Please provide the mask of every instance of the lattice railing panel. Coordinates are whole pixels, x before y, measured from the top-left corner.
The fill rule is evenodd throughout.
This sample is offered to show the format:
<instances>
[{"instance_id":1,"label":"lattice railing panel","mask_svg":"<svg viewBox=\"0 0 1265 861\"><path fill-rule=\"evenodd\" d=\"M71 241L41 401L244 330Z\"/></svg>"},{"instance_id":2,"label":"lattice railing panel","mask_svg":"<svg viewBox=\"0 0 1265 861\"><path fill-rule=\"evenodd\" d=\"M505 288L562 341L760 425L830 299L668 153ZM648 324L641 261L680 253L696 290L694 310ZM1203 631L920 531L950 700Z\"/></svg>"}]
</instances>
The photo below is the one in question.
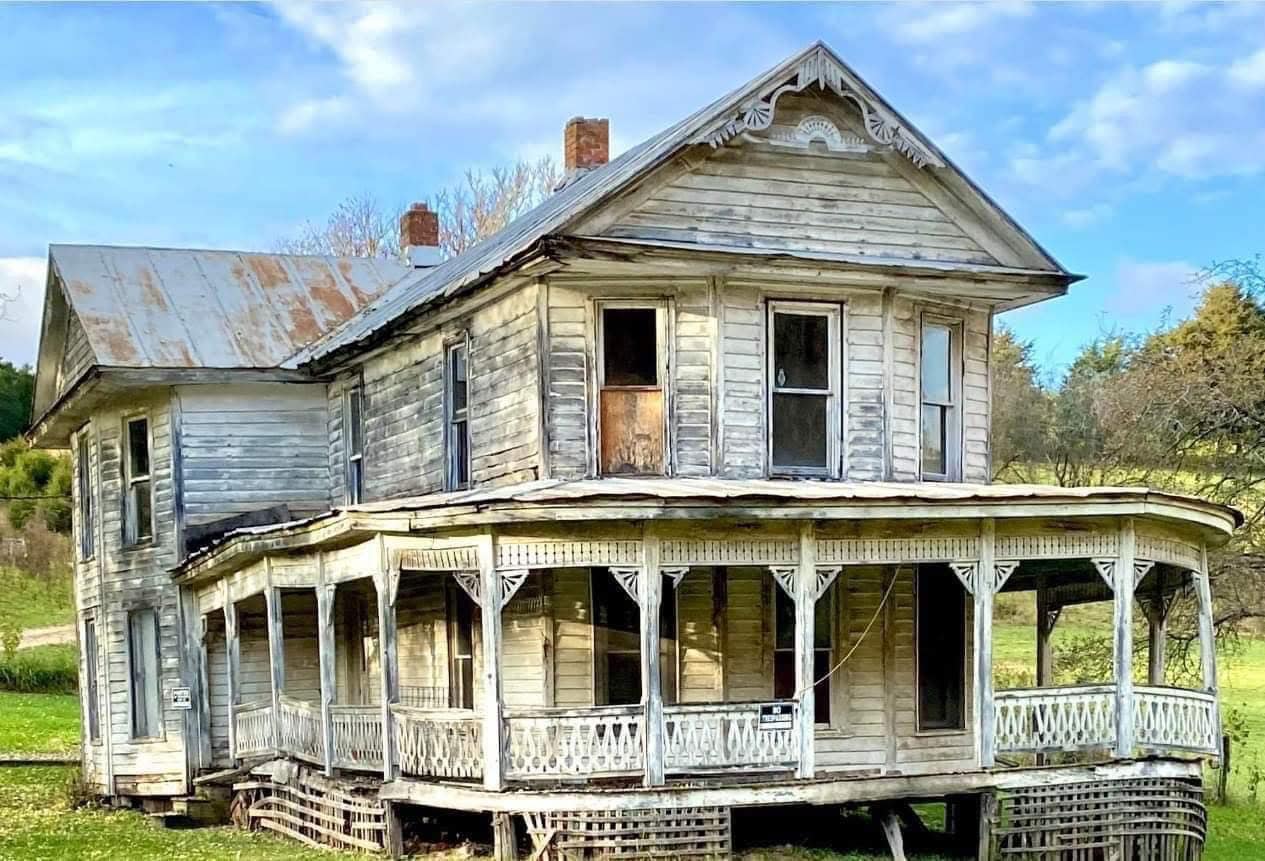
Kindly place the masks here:
<instances>
[{"instance_id":1,"label":"lattice railing panel","mask_svg":"<svg viewBox=\"0 0 1265 861\"><path fill-rule=\"evenodd\" d=\"M1134 694L1135 736L1138 745L1152 749L1177 749L1216 754L1219 750L1215 695L1201 692L1160 687L1136 687Z\"/></svg>"},{"instance_id":2,"label":"lattice railing panel","mask_svg":"<svg viewBox=\"0 0 1265 861\"><path fill-rule=\"evenodd\" d=\"M331 711L334 744L333 765L339 768L379 771L382 767L382 712L377 706L352 705L334 705Z\"/></svg>"},{"instance_id":3,"label":"lattice railing panel","mask_svg":"<svg viewBox=\"0 0 1265 861\"><path fill-rule=\"evenodd\" d=\"M424 711L394 704L391 710L393 715L399 768L403 774L415 776L478 779L482 777L482 721L475 712L464 710Z\"/></svg>"},{"instance_id":4,"label":"lattice railing panel","mask_svg":"<svg viewBox=\"0 0 1265 861\"><path fill-rule=\"evenodd\" d=\"M794 768L798 763L797 707L792 701L784 703L791 711L790 729L761 729L759 725L760 704L709 704L664 706L664 725L665 769L670 772L693 771L708 771L735 768Z\"/></svg>"},{"instance_id":5,"label":"lattice railing panel","mask_svg":"<svg viewBox=\"0 0 1265 861\"><path fill-rule=\"evenodd\" d=\"M1041 752L1070 751L1114 746L1116 738L1115 691L1114 686L1091 686L998 691L995 696L995 738L997 752Z\"/></svg>"},{"instance_id":6,"label":"lattice railing panel","mask_svg":"<svg viewBox=\"0 0 1265 861\"><path fill-rule=\"evenodd\" d=\"M512 779L537 779L564 776L602 776L640 773L644 767L644 716L639 706L618 706L579 710L543 710L517 713L506 717L506 776Z\"/></svg>"},{"instance_id":7,"label":"lattice railing panel","mask_svg":"<svg viewBox=\"0 0 1265 861\"><path fill-rule=\"evenodd\" d=\"M240 704L234 710L236 749L234 754L236 758L245 758L273 754L273 730L272 709L269 703Z\"/></svg>"},{"instance_id":8,"label":"lattice railing panel","mask_svg":"<svg viewBox=\"0 0 1265 861\"><path fill-rule=\"evenodd\" d=\"M282 696L279 702L279 719L280 747L283 752L319 764L324 762L324 742L320 707L316 705Z\"/></svg>"}]
</instances>

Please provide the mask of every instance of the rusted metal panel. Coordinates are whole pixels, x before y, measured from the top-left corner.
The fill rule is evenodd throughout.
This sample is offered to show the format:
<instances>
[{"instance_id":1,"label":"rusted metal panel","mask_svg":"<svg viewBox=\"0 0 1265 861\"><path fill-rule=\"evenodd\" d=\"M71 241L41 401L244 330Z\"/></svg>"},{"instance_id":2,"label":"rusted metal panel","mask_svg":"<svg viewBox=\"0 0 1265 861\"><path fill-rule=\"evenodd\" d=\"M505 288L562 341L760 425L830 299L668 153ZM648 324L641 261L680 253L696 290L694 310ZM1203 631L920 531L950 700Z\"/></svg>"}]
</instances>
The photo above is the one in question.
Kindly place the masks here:
<instances>
[{"instance_id":1,"label":"rusted metal panel","mask_svg":"<svg viewBox=\"0 0 1265 861\"><path fill-rule=\"evenodd\" d=\"M191 368L274 368L348 319L412 270L402 264L383 259L354 259L224 251L52 245L49 252L54 270L64 283L68 300L83 326L98 365L109 367Z\"/></svg>"},{"instance_id":2,"label":"rusted metal panel","mask_svg":"<svg viewBox=\"0 0 1265 861\"><path fill-rule=\"evenodd\" d=\"M601 470L604 475L661 475L664 471L664 417L662 388L608 388L601 391L600 406Z\"/></svg>"}]
</instances>

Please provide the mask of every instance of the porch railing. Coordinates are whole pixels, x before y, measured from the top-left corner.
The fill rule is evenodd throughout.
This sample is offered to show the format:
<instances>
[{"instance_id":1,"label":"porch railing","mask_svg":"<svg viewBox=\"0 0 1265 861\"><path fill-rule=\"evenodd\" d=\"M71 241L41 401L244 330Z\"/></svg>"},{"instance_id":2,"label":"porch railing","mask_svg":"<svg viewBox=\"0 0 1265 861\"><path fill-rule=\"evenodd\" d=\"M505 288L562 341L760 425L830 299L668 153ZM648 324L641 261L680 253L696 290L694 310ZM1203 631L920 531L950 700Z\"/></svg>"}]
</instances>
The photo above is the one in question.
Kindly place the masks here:
<instances>
[{"instance_id":1,"label":"porch railing","mask_svg":"<svg viewBox=\"0 0 1265 861\"><path fill-rule=\"evenodd\" d=\"M997 752L1035 753L1080 750L1114 746L1116 737L1115 702L1115 688L1112 684L1091 686L1055 687L999 691L995 695L995 739Z\"/></svg>"},{"instance_id":2,"label":"porch railing","mask_svg":"<svg viewBox=\"0 0 1265 861\"><path fill-rule=\"evenodd\" d=\"M324 744L321 711L319 706L282 695L279 700L279 724L280 746L282 750L291 755L318 764L324 764Z\"/></svg>"},{"instance_id":3,"label":"porch railing","mask_svg":"<svg viewBox=\"0 0 1265 861\"><path fill-rule=\"evenodd\" d=\"M604 706L584 709L539 709L515 711L505 716L505 774L507 778L520 780L547 779L567 776L584 777L616 776L639 774L644 771L645 726L641 706Z\"/></svg>"},{"instance_id":4,"label":"porch railing","mask_svg":"<svg viewBox=\"0 0 1265 861\"><path fill-rule=\"evenodd\" d=\"M382 713L379 707L370 705L336 705L332 706L331 715L334 742L333 765L338 768L380 771L383 765L382 742Z\"/></svg>"},{"instance_id":5,"label":"porch railing","mask_svg":"<svg viewBox=\"0 0 1265 861\"><path fill-rule=\"evenodd\" d=\"M1208 693L1168 687L1138 686L1134 691L1135 738L1138 746L1148 749L1172 749L1215 754L1219 751L1215 696Z\"/></svg>"},{"instance_id":6,"label":"porch railing","mask_svg":"<svg viewBox=\"0 0 1265 861\"><path fill-rule=\"evenodd\" d=\"M411 776L477 779L482 778L482 720L477 712L466 710L425 710L397 704L391 707L394 723L399 766L402 774Z\"/></svg>"},{"instance_id":7,"label":"porch railing","mask_svg":"<svg viewBox=\"0 0 1265 861\"><path fill-rule=\"evenodd\" d=\"M235 732L235 750L232 754L237 758L246 758L273 754L273 719L271 703L266 702L239 704L232 708Z\"/></svg>"},{"instance_id":8,"label":"porch railing","mask_svg":"<svg viewBox=\"0 0 1265 861\"><path fill-rule=\"evenodd\" d=\"M774 725L760 726L761 703L731 703L672 705L664 707L665 770L669 772L703 772L730 769L777 769L794 768L798 763L799 741L797 727L798 705L792 701L780 703L785 718Z\"/></svg>"}]
</instances>

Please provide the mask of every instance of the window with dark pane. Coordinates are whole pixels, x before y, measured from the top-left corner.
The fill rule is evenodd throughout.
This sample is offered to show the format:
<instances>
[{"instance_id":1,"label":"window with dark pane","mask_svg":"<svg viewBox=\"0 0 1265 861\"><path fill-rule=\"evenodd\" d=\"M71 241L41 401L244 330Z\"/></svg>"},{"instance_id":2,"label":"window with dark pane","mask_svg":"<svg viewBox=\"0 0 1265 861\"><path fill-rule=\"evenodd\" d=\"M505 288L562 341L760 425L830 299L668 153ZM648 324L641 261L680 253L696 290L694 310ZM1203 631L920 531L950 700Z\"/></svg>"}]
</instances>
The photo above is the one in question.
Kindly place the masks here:
<instances>
[{"instance_id":1,"label":"window with dark pane","mask_svg":"<svg viewBox=\"0 0 1265 861\"><path fill-rule=\"evenodd\" d=\"M829 473L834 376L831 365L833 315L828 311L774 310L771 315L770 335L771 353L770 443L772 466L775 471L810 474Z\"/></svg>"},{"instance_id":2,"label":"window with dark pane","mask_svg":"<svg viewBox=\"0 0 1265 861\"><path fill-rule=\"evenodd\" d=\"M81 559L89 559L94 555L95 545L95 526L93 512L91 460L88 435L86 431L80 434L77 444L76 458L78 506L79 551Z\"/></svg>"},{"instance_id":3,"label":"window with dark pane","mask_svg":"<svg viewBox=\"0 0 1265 861\"><path fill-rule=\"evenodd\" d=\"M952 478L957 471L957 458L954 451L960 395L955 372L957 329L953 324L924 320L921 329L920 352L920 438L922 474L930 478Z\"/></svg>"},{"instance_id":4,"label":"window with dark pane","mask_svg":"<svg viewBox=\"0 0 1265 861\"><path fill-rule=\"evenodd\" d=\"M358 504L362 501L364 461L363 392L361 386L354 386L347 392L345 405L347 452L347 476L346 499L348 504Z\"/></svg>"},{"instance_id":5,"label":"window with dark pane","mask_svg":"<svg viewBox=\"0 0 1265 861\"><path fill-rule=\"evenodd\" d=\"M640 647L640 610L638 605L607 569L593 569L590 576L593 599L594 644L596 653L595 670L595 703L605 705L626 705L640 703L642 694ZM661 691L664 703L676 702L676 599L672 580L664 576L662 584L662 598L659 610Z\"/></svg>"},{"instance_id":6,"label":"window with dark pane","mask_svg":"<svg viewBox=\"0 0 1265 861\"><path fill-rule=\"evenodd\" d=\"M448 622L450 658L450 692L449 704L451 708L470 709L474 707L473 695L474 687L474 619L477 611L473 601L465 591L453 582L448 585Z\"/></svg>"},{"instance_id":7,"label":"window with dark pane","mask_svg":"<svg viewBox=\"0 0 1265 861\"><path fill-rule=\"evenodd\" d=\"M918 568L916 620L918 679L918 724L920 730L959 729L965 727L965 687L966 613L965 592L951 570L945 565L925 565Z\"/></svg>"},{"instance_id":8,"label":"window with dark pane","mask_svg":"<svg viewBox=\"0 0 1265 861\"><path fill-rule=\"evenodd\" d=\"M598 412L599 419L599 468L602 475L663 475L667 471L666 426L665 346L661 330L664 309L661 305L649 304L641 307L599 306L600 381Z\"/></svg>"},{"instance_id":9,"label":"window with dark pane","mask_svg":"<svg viewBox=\"0 0 1265 861\"><path fill-rule=\"evenodd\" d=\"M84 695L86 702L89 741L94 742L100 740L99 713L98 662L99 658L96 625L94 617L84 621L84 638L83 643L86 674Z\"/></svg>"},{"instance_id":10,"label":"window with dark pane","mask_svg":"<svg viewBox=\"0 0 1265 861\"><path fill-rule=\"evenodd\" d=\"M149 424L147 417L128 419L125 426L125 433L127 450L124 460L124 542L128 546L152 540L153 535L152 486L150 473Z\"/></svg>"},{"instance_id":11,"label":"window with dark pane","mask_svg":"<svg viewBox=\"0 0 1265 861\"><path fill-rule=\"evenodd\" d=\"M657 386L659 382L659 357L657 309L647 308L603 308L603 351L604 385L614 387L643 386Z\"/></svg>"},{"instance_id":12,"label":"window with dark pane","mask_svg":"<svg viewBox=\"0 0 1265 861\"><path fill-rule=\"evenodd\" d=\"M820 724L829 724L831 719L831 679L827 677L832 665L834 584L816 602L814 610L814 657L813 679L818 680L814 687L814 721ZM795 651L795 603L780 586L775 585L774 630L775 647L774 656L774 697L778 699L793 699L796 692Z\"/></svg>"},{"instance_id":13,"label":"window with dark pane","mask_svg":"<svg viewBox=\"0 0 1265 861\"><path fill-rule=\"evenodd\" d=\"M129 691L131 706L131 732L133 738L151 738L161 735L161 680L159 674L158 629L157 611L153 608L144 608L131 611L128 615L128 635L130 676Z\"/></svg>"},{"instance_id":14,"label":"window with dark pane","mask_svg":"<svg viewBox=\"0 0 1265 861\"><path fill-rule=\"evenodd\" d=\"M445 407L447 415L446 428L446 483L449 490L465 489L470 484L470 463L468 405L468 350L465 342L449 346L446 356L446 388Z\"/></svg>"}]
</instances>

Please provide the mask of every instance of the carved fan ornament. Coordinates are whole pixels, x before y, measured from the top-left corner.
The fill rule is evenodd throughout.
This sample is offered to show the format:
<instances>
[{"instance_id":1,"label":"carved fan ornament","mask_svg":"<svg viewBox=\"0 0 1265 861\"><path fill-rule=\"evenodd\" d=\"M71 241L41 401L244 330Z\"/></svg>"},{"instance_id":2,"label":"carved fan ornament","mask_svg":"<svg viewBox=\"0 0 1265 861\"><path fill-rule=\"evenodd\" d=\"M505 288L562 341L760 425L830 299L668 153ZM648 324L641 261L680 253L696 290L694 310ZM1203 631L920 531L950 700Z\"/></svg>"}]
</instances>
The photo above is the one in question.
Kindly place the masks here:
<instances>
[{"instance_id":1,"label":"carved fan ornament","mask_svg":"<svg viewBox=\"0 0 1265 861\"><path fill-rule=\"evenodd\" d=\"M740 108L736 114L723 118L705 129L693 139L693 143L707 143L716 149L742 133L767 129L772 123L777 101L784 93L800 93L815 84L853 102L860 110L865 131L876 143L891 147L908 158L919 168L929 165L944 167L944 161L900 125L895 116L860 91L860 87L852 82L851 76L824 48L818 47L800 62L791 77L771 85Z\"/></svg>"},{"instance_id":2,"label":"carved fan ornament","mask_svg":"<svg viewBox=\"0 0 1265 861\"><path fill-rule=\"evenodd\" d=\"M743 133L744 139L772 144L778 146L807 149L816 141L824 143L828 151L834 153L867 153L872 149L861 138L854 134L842 132L830 119L820 115L812 115L804 118L793 130L771 128L765 137L761 138L749 133Z\"/></svg>"}]
</instances>

